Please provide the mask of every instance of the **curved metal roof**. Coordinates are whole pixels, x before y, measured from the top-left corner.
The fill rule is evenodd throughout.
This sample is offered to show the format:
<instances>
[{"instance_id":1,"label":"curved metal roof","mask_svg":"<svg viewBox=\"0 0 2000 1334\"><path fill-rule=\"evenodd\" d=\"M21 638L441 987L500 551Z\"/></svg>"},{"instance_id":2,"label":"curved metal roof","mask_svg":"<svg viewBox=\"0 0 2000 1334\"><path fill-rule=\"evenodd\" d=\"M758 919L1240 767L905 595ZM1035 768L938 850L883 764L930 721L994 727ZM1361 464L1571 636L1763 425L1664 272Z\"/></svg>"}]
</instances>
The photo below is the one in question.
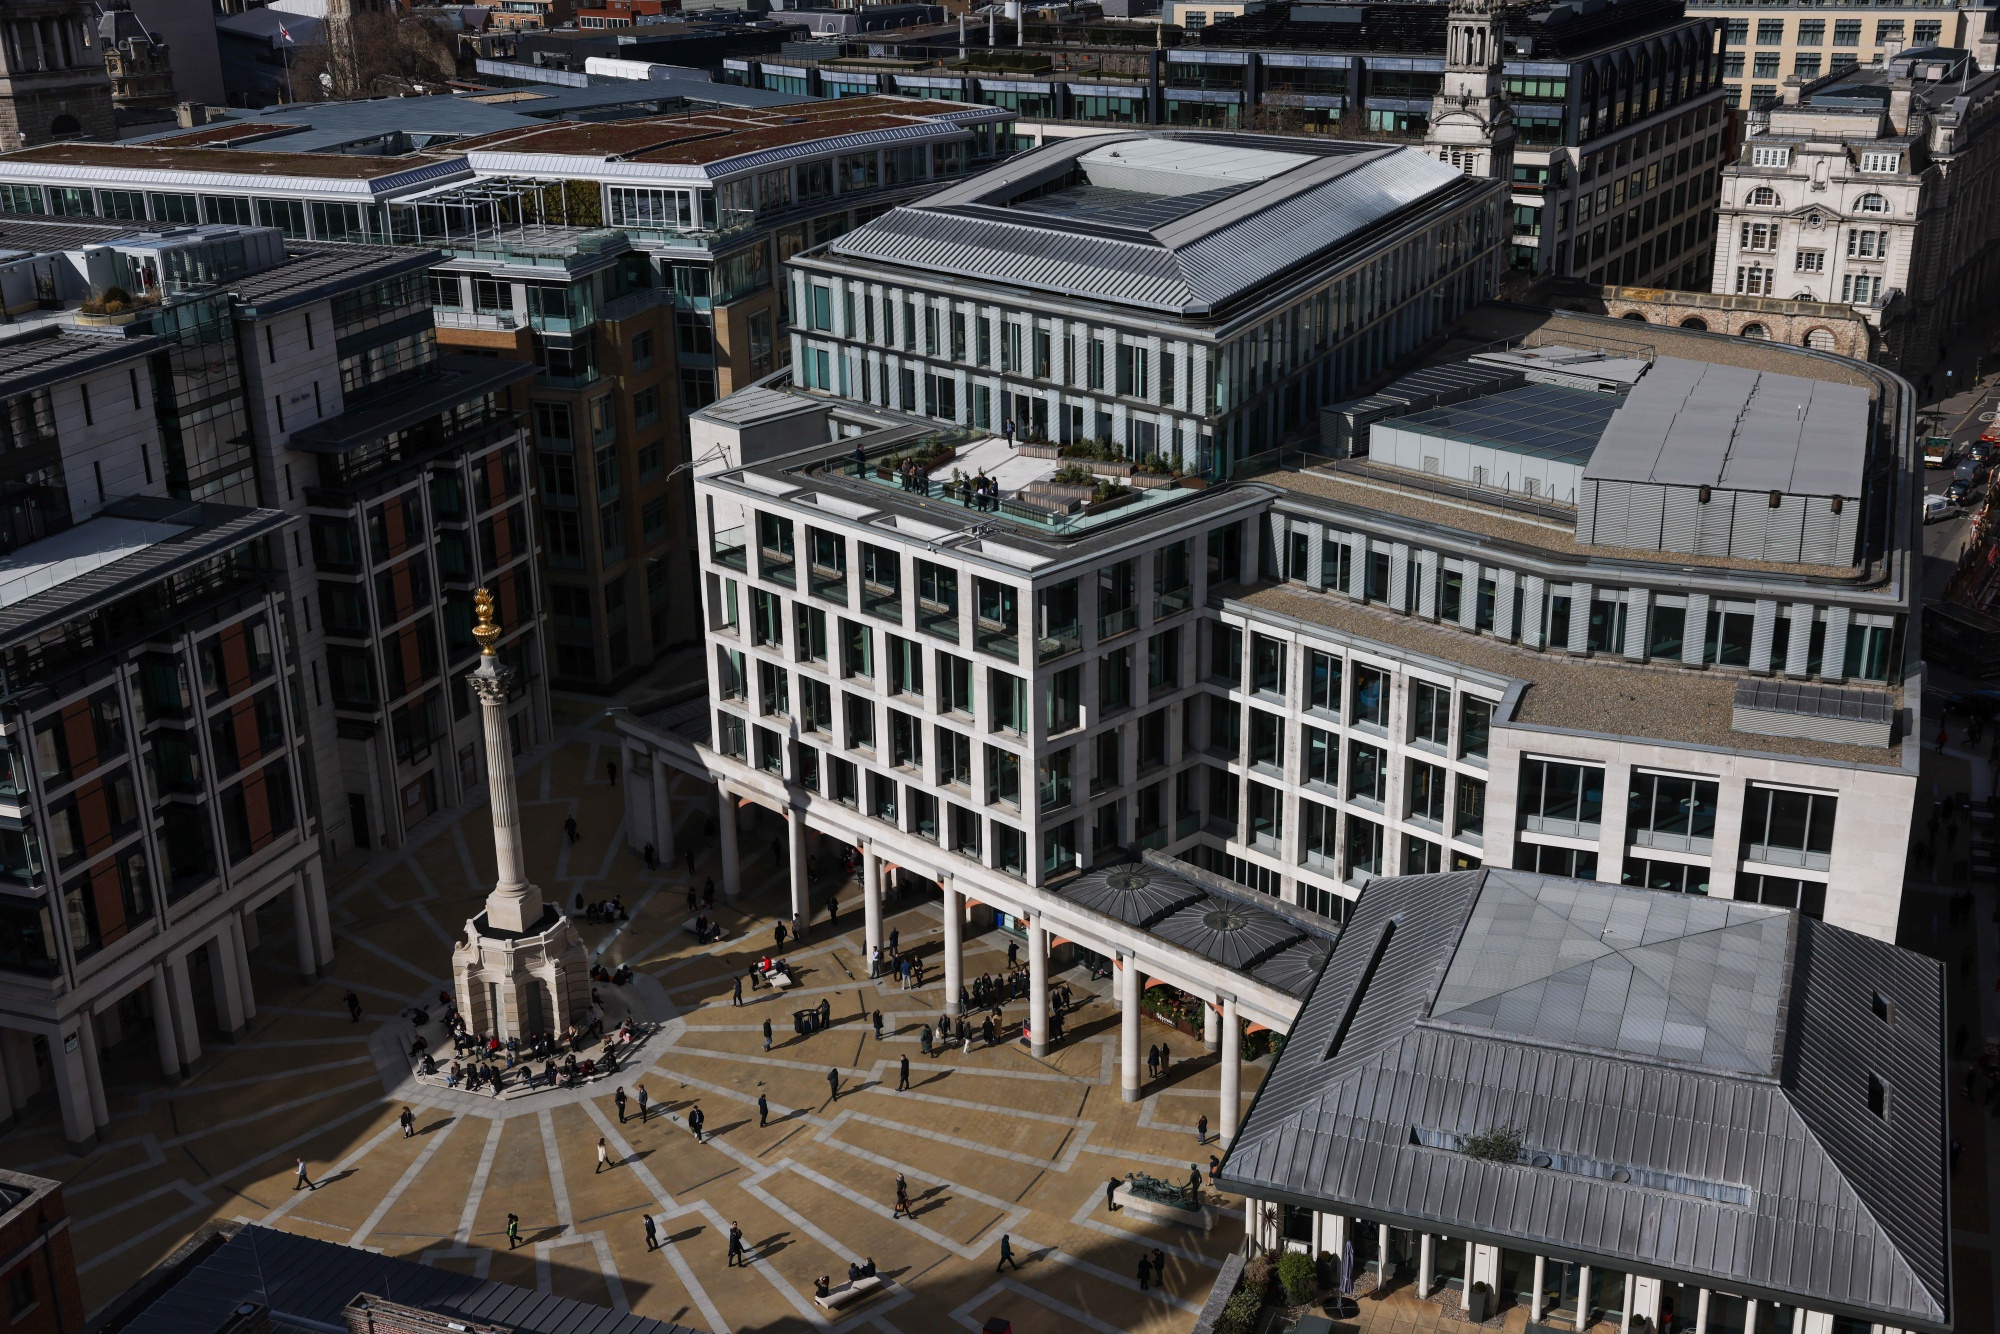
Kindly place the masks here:
<instances>
[{"instance_id":1,"label":"curved metal roof","mask_svg":"<svg viewBox=\"0 0 2000 1334\"><path fill-rule=\"evenodd\" d=\"M1087 876L1062 894L1065 898L1131 925L1148 927L1186 906L1204 901L1208 895L1201 888L1172 876L1160 875L1144 864L1119 865L1100 875Z\"/></svg>"},{"instance_id":2,"label":"curved metal roof","mask_svg":"<svg viewBox=\"0 0 2000 1334\"><path fill-rule=\"evenodd\" d=\"M1160 938L1188 947L1217 962L1246 972L1287 946L1306 939L1305 933L1292 923L1249 905L1212 899L1183 908L1155 925L1151 931Z\"/></svg>"},{"instance_id":3,"label":"curved metal roof","mask_svg":"<svg viewBox=\"0 0 2000 1334\"><path fill-rule=\"evenodd\" d=\"M956 186L903 206L829 243L829 255L923 270L931 274L993 282L1189 316L1208 315L1369 229L1466 180L1461 172L1412 148L1176 131L1149 132L1059 140ZM1164 218L1149 229L1128 216L1093 220L1084 209L1060 218L1032 207L1034 196L1079 167L1078 159L1112 144L1162 139L1297 159L1300 164L1226 191L1199 207Z\"/></svg>"}]
</instances>

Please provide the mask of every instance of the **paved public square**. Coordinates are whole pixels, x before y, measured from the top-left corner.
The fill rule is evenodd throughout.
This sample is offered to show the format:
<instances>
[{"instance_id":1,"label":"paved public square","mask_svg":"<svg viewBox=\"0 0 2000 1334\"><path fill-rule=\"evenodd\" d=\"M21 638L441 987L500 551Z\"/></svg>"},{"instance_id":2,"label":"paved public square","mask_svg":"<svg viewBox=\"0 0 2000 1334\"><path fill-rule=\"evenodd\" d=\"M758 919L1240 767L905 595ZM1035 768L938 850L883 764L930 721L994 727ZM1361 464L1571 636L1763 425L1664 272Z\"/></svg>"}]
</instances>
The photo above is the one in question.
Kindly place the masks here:
<instances>
[{"instance_id":1,"label":"paved public square","mask_svg":"<svg viewBox=\"0 0 2000 1334\"><path fill-rule=\"evenodd\" d=\"M401 1012L446 988L450 947L493 883L492 832L484 803L432 817L407 847L329 875L338 955L328 977L303 986L290 959L291 926L267 915L252 955L257 1014L239 1043L212 1041L184 1087L161 1085L150 1033L130 1032L105 1057L112 1120L102 1145L82 1159L65 1152L59 1117L45 1108L0 1141L8 1165L64 1180L87 1305L96 1312L210 1219L244 1219L718 1331L795 1329L974 1330L1001 1313L1020 1331L1186 1331L1241 1233L1240 1199L1229 1198L1212 1234L1138 1223L1105 1208L1106 1183L1135 1169L1181 1180L1214 1150L1196 1145L1196 1117L1215 1119L1218 1073L1195 1040L1148 1019L1142 1043L1169 1042L1175 1062L1137 1104L1119 1099L1116 1011L1081 967L1055 975L1079 993L1063 1044L1039 1061L1016 1042L925 1058L918 1032L942 1010L939 907L913 896L887 909L903 949L931 957L926 988L868 980L857 886L847 887L837 928L818 909L806 945L785 950L801 980L795 991L730 993L747 960L769 950L782 896L783 833L769 814L744 830L744 899L718 908L729 937L703 948L686 929L688 876L680 864L651 874L623 844L623 801L604 768L620 751L608 724L576 711L554 747L526 756L519 777L530 871L552 900L623 898L630 922L580 928L607 967L629 962L672 1019L616 1082L506 1099L426 1087L412 1097L418 1134L406 1139L398 1124L406 1067L389 1058L411 1030ZM831 1318L812 1303L813 1279L872 1256L889 1290ZM713 796L683 777L674 793L684 838L699 849L693 882L720 876L712 841L700 836ZM996 931L966 938L966 977L1004 972L1007 937ZM794 1037L790 1013L826 997L835 1023L812 1037ZM1167 1254L1165 1285L1141 1292L1137 1265L1156 1246ZM743 1228L753 1260L729 1268L725 1240L732 1221ZM914 1217L892 1218L897 1172L908 1178ZM293 1162L302 1154L320 1189L294 1191ZM1009 1233L1018 1268L996 1275L1001 1235ZM695 1143L684 1115L699 1102L708 1142ZM635 1094L643 1083L654 1105L650 1122L638 1123ZM651 1212L664 1245L649 1252L641 1219ZM620 1083L635 1100L621 1125L612 1092ZM1244 1070L1246 1107L1268 1061ZM896 1091L901 1056L911 1057L911 1090ZM520 1247L507 1246L507 1214L520 1216ZM352 990L366 1011L352 1023L342 1000ZM767 1056L760 1029L769 1016L777 1037ZM829 1099L828 1068L840 1071L841 1097ZM565 817L576 817L580 841L563 838ZM596 1170L600 1136L613 1165ZM881 1041L864 1015L884 1013Z\"/></svg>"}]
</instances>

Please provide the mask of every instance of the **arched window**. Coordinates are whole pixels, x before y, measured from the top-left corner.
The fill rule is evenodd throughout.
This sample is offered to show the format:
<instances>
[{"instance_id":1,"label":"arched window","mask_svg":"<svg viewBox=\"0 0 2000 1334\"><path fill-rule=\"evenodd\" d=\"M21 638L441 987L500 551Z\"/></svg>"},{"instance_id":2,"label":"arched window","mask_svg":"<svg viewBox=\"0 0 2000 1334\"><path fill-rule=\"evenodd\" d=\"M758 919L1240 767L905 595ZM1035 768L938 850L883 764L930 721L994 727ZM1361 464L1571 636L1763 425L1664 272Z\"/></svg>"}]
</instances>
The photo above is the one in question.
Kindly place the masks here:
<instances>
[{"instance_id":1,"label":"arched window","mask_svg":"<svg viewBox=\"0 0 2000 1334\"><path fill-rule=\"evenodd\" d=\"M1807 332L1803 342L1804 346L1813 350L1830 353L1836 351L1836 341L1832 332L1825 328L1815 328Z\"/></svg>"},{"instance_id":2,"label":"arched window","mask_svg":"<svg viewBox=\"0 0 2000 1334\"><path fill-rule=\"evenodd\" d=\"M1778 205L1780 201L1777 192L1768 186L1759 186L1751 191L1747 199L1747 203L1752 206L1773 207Z\"/></svg>"},{"instance_id":3,"label":"arched window","mask_svg":"<svg viewBox=\"0 0 2000 1334\"><path fill-rule=\"evenodd\" d=\"M1621 318L1642 323L1647 322L1645 316L1641 313L1633 311L1625 313Z\"/></svg>"},{"instance_id":4,"label":"arched window","mask_svg":"<svg viewBox=\"0 0 2000 1334\"><path fill-rule=\"evenodd\" d=\"M54 136L60 137L78 135L81 131L81 124L75 117L67 115L60 115L51 122L50 133Z\"/></svg>"},{"instance_id":5,"label":"arched window","mask_svg":"<svg viewBox=\"0 0 2000 1334\"><path fill-rule=\"evenodd\" d=\"M1744 325L1738 335L1747 339L1768 340L1768 333L1765 327L1760 323L1752 323Z\"/></svg>"},{"instance_id":6,"label":"arched window","mask_svg":"<svg viewBox=\"0 0 2000 1334\"><path fill-rule=\"evenodd\" d=\"M1689 317L1681 322L1680 328L1695 331L1707 331L1708 327L1705 320L1700 317Z\"/></svg>"},{"instance_id":7,"label":"arched window","mask_svg":"<svg viewBox=\"0 0 2000 1334\"><path fill-rule=\"evenodd\" d=\"M1865 213L1884 214L1890 211L1888 202L1885 197L1875 193L1870 193L1860 197L1857 204L1859 211Z\"/></svg>"}]
</instances>

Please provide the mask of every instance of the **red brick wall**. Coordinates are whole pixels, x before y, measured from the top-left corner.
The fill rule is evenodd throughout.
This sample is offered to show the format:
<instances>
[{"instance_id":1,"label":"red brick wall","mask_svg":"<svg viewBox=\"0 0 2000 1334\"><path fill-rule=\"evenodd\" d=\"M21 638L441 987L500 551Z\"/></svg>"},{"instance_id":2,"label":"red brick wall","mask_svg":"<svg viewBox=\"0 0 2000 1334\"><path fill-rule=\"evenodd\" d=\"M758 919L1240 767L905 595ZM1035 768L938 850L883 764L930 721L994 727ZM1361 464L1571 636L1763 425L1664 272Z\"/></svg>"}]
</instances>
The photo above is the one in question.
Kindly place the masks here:
<instances>
[{"instance_id":1,"label":"red brick wall","mask_svg":"<svg viewBox=\"0 0 2000 1334\"><path fill-rule=\"evenodd\" d=\"M83 1327L85 1314L60 1187L52 1182L41 1182L46 1192L13 1211L0 1226L0 1263L8 1266L0 1272L0 1321L9 1321L6 1334L77 1334ZM15 1317L18 1297L25 1297L30 1304L25 1315ZM8 1185L21 1184L34 1180L9 1174Z\"/></svg>"}]
</instances>

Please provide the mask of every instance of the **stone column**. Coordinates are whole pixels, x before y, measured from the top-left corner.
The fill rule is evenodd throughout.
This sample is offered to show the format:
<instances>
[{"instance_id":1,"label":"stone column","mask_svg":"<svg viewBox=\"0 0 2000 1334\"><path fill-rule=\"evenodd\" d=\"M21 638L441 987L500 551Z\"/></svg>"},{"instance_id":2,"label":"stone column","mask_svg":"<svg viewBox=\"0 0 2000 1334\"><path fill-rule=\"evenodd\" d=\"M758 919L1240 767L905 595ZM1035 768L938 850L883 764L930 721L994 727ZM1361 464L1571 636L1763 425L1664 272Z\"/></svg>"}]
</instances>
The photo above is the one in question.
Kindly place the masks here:
<instances>
[{"instance_id":1,"label":"stone column","mask_svg":"<svg viewBox=\"0 0 2000 1334\"><path fill-rule=\"evenodd\" d=\"M1221 1070L1219 1140L1226 1147L1232 1144L1240 1121L1240 1052L1241 1030L1237 999L1232 995L1223 995L1221 999Z\"/></svg>"},{"instance_id":2,"label":"stone column","mask_svg":"<svg viewBox=\"0 0 2000 1334\"><path fill-rule=\"evenodd\" d=\"M865 948L872 959L874 951L884 946L883 912L881 875L881 859L873 852L872 843L864 843L862 849L862 880Z\"/></svg>"},{"instance_id":3,"label":"stone column","mask_svg":"<svg viewBox=\"0 0 2000 1334\"><path fill-rule=\"evenodd\" d=\"M803 811L794 807L788 813L788 834L790 902L795 924L797 938L803 940L810 922L811 908L807 862L806 825Z\"/></svg>"},{"instance_id":4,"label":"stone column","mask_svg":"<svg viewBox=\"0 0 2000 1334\"><path fill-rule=\"evenodd\" d=\"M1591 1266L1580 1266L1578 1280L1578 1301L1574 1325L1579 1334L1588 1328L1590 1313Z\"/></svg>"},{"instance_id":5,"label":"stone column","mask_svg":"<svg viewBox=\"0 0 2000 1334\"><path fill-rule=\"evenodd\" d=\"M174 1031L171 996L164 962L155 966L149 981L150 1002L152 1007L162 1075L169 1083L177 1083L182 1079L183 1069Z\"/></svg>"},{"instance_id":6,"label":"stone column","mask_svg":"<svg viewBox=\"0 0 2000 1334\"><path fill-rule=\"evenodd\" d=\"M957 890L953 876L944 873L939 879L942 895L943 919L944 1013L957 1017L963 1016L964 1010L959 998L964 986L963 959L963 939L966 910L963 894Z\"/></svg>"},{"instance_id":7,"label":"stone column","mask_svg":"<svg viewBox=\"0 0 2000 1334\"><path fill-rule=\"evenodd\" d=\"M1029 914L1026 933L1028 948L1030 979L1028 1020L1030 1028L1032 1054L1038 1057L1046 1055L1049 1048L1049 1016L1047 967L1048 959L1048 934L1040 911Z\"/></svg>"},{"instance_id":8,"label":"stone column","mask_svg":"<svg viewBox=\"0 0 2000 1334\"><path fill-rule=\"evenodd\" d=\"M1141 1099L1139 1044L1140 1040L1140 1003L1141 982L1136 955L1126 954L1121 958L1116 980L1120 988L1121 1022L1121 1097L1124 1102L1135 1102Z\"/></svg>"},{"instance_id":9,"label":"stone column","mask_svg":"<svg viewBox=\"0 0 2000 1334\"><path fill-rule=\"evenodd\" d=\"M71 1152L79 1156L89 1151L97 1140L88 1079L85 1067L85 1033L91 1022L87 1014L77 1017L77 1028L66 1034L59 1031L49 1036L52 1071L66 1143Z\"/></svg>"},{"instance_id":10,"label":"stone column","mask_svg":"<svg viewBox=\"0 0 2000 1334\"><path fill-rule=\"evenodd\" d=\"M480 702L488 773L488 786L496 856L496 883L487 898L485 913L488 926L498 931L525 934L536 929L545 909L540 889L527 881L506 707L509 689L516 673L501 668L493 649L500 630L491 624L489 599L478 630L491 630L491 638L481 638L482 652L479 668L466 676Z\"/></svg>"},{"instance_id":11,"label":"stone column","mask_svg":"<svg viewBox=\"0 0 2000 1334\"><path fill-rule=\"evenodd\" d=\"M675 857L675 835L668 789L671 769L663 755L655 753L652 758L652 779L653 843L657 857L662 865L670 865Z\"/></svg>"},{"instance_id":12,"label":"stone column","mask_svg":"<svg viewBox=\"0 0 2000 1334\"><path fill-rule=\"evenodd\" d=\"M1435 1237L1428 1233L1421 1233L1419 1239L1418 1287L1416 1295L1420 1298L1427 1297L1435 1281Z\"/></svg>"},{"instance_id":13,"label":"stone column","mask_svg":"<svg viewBox=\"0 0 2000 1334\"><path fill-rule=\"evenodd\" d=\"M305 871L301 870L293 882L291 893L292 908L295 921L295 933L299 972L302 980L309 984L317 977L317 960L313 936L311 912Z\"/></svg>"},{"instance_id":14,"label":"stone column","mask_svg":"<svg viewBox=\"0 0 2000 1334\"><path fill-rule=\"evenodd\" d=\"M723 897L732 901L737 899L741 892L740 860L738 843L737 812L734 796L725 789L718 789L718 844L722 876Z\"/></svg>"},{"instance_id":15,"label":"stone column","mask_svg":"<svg viewBox=\"0 0 2000 1334\"><path fill-rule=\"evenodd\" d=\"M1530 1320L1538 1324L1542 1321L1544 1313L1546 1270L1546 1258L1538 1253L1534 1258L1533 1285L1530 1306Z\"/></svg>"},{"instance_id":16,"label":"stone column","mask_svg":"<svg viewBox=\"0 0 2000 1334\"><path fill-rule=\"evenodd\" d=\"M173 1007L172 1011L179 1039L182 1073L185 1074L202 1053L198 1023L194 1006L187 953L177 957L171 956L162 963L167 972L167 982Z\"/></svg>"},{"instance_id":17,"label":"stone column","mask_svg":"<svg viewBox=\"0 0 2000 1334\"><path fill-rule=\"evenodd\" d=\"M228 917L230 950L238 973L240 997L245 1025L256 1016L254 989L246 947L245 918L244 913L233 913Z\"/></svg>"},{"instance_id":18,"label":"stone column","mask_svg":"<svg viewBox=\"0 0 2000 1334\"><path fill-rule=\"evenodd\" d=\"M1377 1248L1377 1291L1386 1292L1389 1281L1388 1267L1390 1252L1390 1227L1386 1223L1378 1225Z\"/></svg>"},{"instance_id":19,"label":"stone column","mask_svg":"<svg viewBox=\"0 0 2000 1334\"><path fill-rule=\"evenodd\" d=\"M241 1038L247 1026L241 992L241 978L234 959L233 934L225 921L207 944L218 1024L223 1031L225 1040L232 1043Z\"/></svg>"},{"instance_id":20,"label":"stone column","mask_svg":"<svg viewBox=\"0 0 2000 1334\"><path fill-rule=\"evenodd\" d=\"M309 866L303 873L307 883L307 900L312 910L313 930L317 948L317 976L324 978L335 958L334 945L322 876Z\"/></svg>"},{"instance_id":21,"label":"stone column","mask_svg":"<svg viewBox=\"0 0 2000 1334\"><path fill-rule=\"evenodd\" d=\"M1203 1010L1204 1029L1203 1034L1204 1051L1212 1054L1219 1052L1220 1042L1220 1019L1218 1011L1213 1004L1206 1004Z\"/></svg>"},{"instance_id":22,"label":"stone column","mask_svg":"<svg viewBox=\"0 0 2000 1334\"><path fill-rule=\"evenodd\" d=\"M94 1133L101 1139L101 1129L109 1123L108 1106L103 1085L100 1052L96 1029L96 1016L85 1014L78 1029L80 1053L82 1057Z\"/></svg>"}]
</instances>

